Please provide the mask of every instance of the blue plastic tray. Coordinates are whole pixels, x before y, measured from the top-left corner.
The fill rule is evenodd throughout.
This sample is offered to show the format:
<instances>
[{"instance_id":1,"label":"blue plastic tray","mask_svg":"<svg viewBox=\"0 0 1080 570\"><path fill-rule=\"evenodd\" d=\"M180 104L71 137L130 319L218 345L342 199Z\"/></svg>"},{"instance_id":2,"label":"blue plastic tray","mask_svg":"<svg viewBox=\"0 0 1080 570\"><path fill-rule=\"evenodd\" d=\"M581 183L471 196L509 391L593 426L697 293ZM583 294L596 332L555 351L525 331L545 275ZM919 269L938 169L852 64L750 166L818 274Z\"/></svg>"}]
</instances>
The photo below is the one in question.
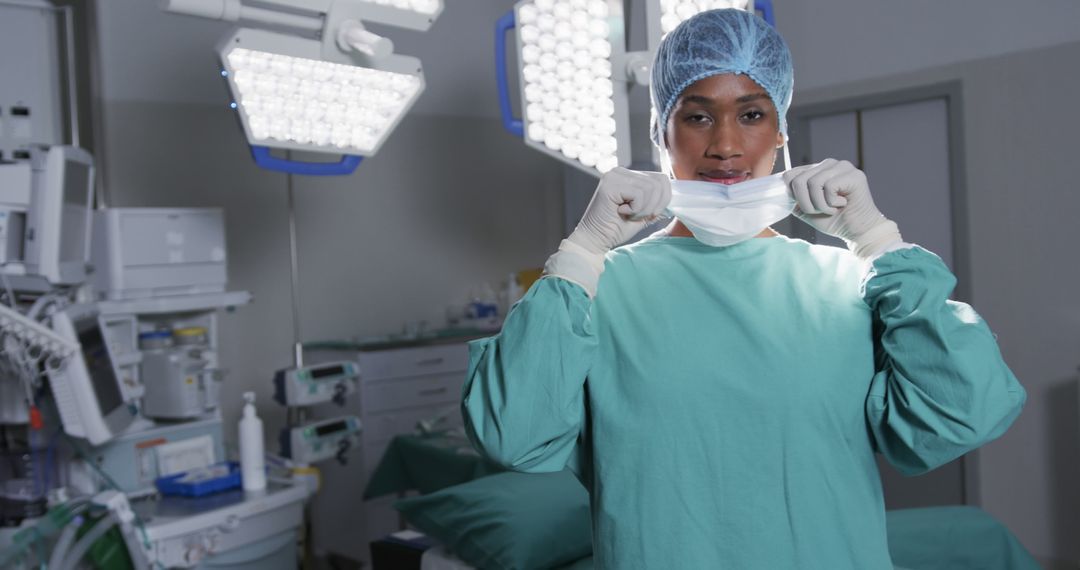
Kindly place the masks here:
<instances>
[{"instance_id":1,"label":"blue plastic tray","mask_svg":"<svg viewBox=\"0 0 1080 570\"><path fill-rule=\"evenodd\" d=\"M157 488L162 495L198 497L241 487L242 483L242 478L240 466L237 462L224 462L229 468L228 474L217 478L194 482L179 482L187 473L180 473L158 478L154 481Z\"/></svg>"}]
</instances>

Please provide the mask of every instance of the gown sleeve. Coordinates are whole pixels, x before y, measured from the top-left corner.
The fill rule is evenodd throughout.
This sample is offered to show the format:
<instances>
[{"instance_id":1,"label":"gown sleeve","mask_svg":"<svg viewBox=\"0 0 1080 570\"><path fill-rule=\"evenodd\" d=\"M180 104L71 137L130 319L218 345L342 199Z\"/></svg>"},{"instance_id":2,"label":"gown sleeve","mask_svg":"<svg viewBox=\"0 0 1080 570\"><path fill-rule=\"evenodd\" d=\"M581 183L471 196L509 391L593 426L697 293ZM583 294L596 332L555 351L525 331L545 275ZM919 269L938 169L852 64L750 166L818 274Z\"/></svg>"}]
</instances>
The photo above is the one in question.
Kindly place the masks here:
<instances>
[{"instance_id":1,"label":"gown sleeve","mask_svg":"<svg viewBox=\"0 0 1080 570\"><path fill-rule=\"evenodd\" d=\"M597 343L589 322L591 301L583 287L557 277L545 277L535 283L510 312L499 335L470 343L470 362L461 405L466 430L475 447L491 460L510 469L529 472L556 472L581 460L577 443L585 422L585 381L595 354Z\"/></svg>"},{"instance_id":2,"label":"gown sleeve","mask_svg":"<svg viewBox=\"0 0 1080 570\"><path fill-rule=\"evenodd\" d=\"M1026 392L1004 362L995 339L987 325L969 305L948 300L957 280L939 258L922 248L914 247L891 252L877 258L862 285L863 297L873 312L875 324L876 370L866 402L868 424L877 450L906 476L930 471L1002 435L1019 414L1026 399Z\"/></svg>"}]
</instances>

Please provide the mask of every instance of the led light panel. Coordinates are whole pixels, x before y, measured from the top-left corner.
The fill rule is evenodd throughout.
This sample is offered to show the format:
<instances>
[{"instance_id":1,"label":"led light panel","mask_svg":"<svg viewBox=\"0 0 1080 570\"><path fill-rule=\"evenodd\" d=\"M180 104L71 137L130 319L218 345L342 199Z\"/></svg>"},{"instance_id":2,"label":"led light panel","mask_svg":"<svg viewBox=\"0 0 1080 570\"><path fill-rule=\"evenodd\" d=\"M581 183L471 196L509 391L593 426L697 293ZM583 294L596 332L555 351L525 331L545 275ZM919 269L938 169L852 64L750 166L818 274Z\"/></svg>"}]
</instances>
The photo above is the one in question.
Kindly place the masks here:
<instances>
[{"instance_id":1,"label":"led light panel","mask_svg":"<svg viewBox=\"0 0 1080 570\"><path fill-rule=\"evenodd\" d=\"M746 10L748 5L746 0L659 0L661 15L660 19L662 35L669 33L683 21L701 12L713 9L730 8L736 8Z\"/></svg>"},{"instance_id":2,"label":"led light panel","mask_svg":"<svg viewBox=\"0 0 1080 570\"><path fill-rule=\"evenodd\" d=\"M424 85L418 61L400 56L390 56L394 70L376 69L320 60L318 42L256 30L241 30L224 44L220 52L224 69L250 145L368 156L373 155L422 92ZM303 46L304 50L288 49Z\"/></svg>"},{"instance_id":3,"label":"led light panel","mask_svg":"<svg viewBox=\"0 0 1080 570\"><path fill-rule=\"evenodd\" d=\"M676 28L680 23L701 12L713 9L734 8L745 10L752 9L754 0L647 0L647 17L649 21L649 42L650 50L655 50L662 38Z\"/></svg>"},{"instance_id":4,"label":"led light panel","mask_svg":"<svg viewBox=\"0 0 1080 570\"><path fill-rule=\"evenodd\" d=\"M523 116L526 143L592 173L603 173L617 166L629 164L629 123L626 98L627 86L613 66L624 64L625 46L621 1L597 0L524 0L516 5L517 40L521 83Z\"/></svg>"}]
</instances>

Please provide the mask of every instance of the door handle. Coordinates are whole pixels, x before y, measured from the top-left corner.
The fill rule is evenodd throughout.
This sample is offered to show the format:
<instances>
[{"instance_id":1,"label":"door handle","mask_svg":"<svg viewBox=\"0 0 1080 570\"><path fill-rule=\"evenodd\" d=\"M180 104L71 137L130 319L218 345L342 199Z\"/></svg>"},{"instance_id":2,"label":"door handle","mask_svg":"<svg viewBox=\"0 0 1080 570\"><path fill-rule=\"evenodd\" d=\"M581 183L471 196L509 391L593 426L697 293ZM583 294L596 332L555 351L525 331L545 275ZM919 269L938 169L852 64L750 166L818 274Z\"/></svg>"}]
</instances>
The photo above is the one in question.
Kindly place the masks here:
<instances>
[{"instance_id":1,"label":"door handle","mask_svg":"<svg viewBox=\"0 0 1080 570\"><path fill-rule=\"evenodd\" d=\"M446 386L441 388L431 389L419 391L417 395L424 396L431 396L445 393L449 390Z\"/></svg>"}]
</instances>

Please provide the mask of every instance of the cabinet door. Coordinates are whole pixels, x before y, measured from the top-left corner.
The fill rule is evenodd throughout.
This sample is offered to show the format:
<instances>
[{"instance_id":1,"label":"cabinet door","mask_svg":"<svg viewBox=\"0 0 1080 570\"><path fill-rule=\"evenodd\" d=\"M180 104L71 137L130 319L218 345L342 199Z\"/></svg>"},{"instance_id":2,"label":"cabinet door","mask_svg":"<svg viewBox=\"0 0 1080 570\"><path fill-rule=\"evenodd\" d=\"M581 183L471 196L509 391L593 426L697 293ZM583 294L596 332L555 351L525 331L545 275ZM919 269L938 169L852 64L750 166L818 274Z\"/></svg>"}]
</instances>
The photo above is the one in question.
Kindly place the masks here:
<instances>
[{"instance_id":1,"label":"cabinet door","mask_svg":"<svg viewBox=\"0 0 1080 570\"><path fill-rule=\"evenodd\" d=\"M948 107L944 97L908 103L860 109L809 118L807 138L809 149L796 149L795 156L808 156L812 162L833 158L851 161L866 172L875 202L882 212L897 223L906 241L918 244L939 255L952 268L954 260ZM911 478L904 477L879 456L879 462L887 508L892 509L964 503L964 460L957 460L925 475ZM841 240L815 232L813 238L818 243L845 247Z\"/></svg>"},{"instance_id":2,"label":"cabinet door","mask_svg":"<svg viewBox=\"0 0 1080 570\"><path fill-rule=\"evenodd\" d=\"M468 347L464 344L453 344L441 346L418 347L362 352L358 360L363 382L369 382L465 371L468 366Z\"/></svg>"},{"instance_id":3,"label":"cabinet door","mask_svg":"<svg viewBox=\"0 0 1080 570\"><path fill-rule=\"evenodd\" d=\"M388 411L421 407L443 408L455 405L460 402L462 387L467 373L463 370L436 375L410 378L404 378L363 384L363 410L365 415Z\"/></svg>"},{"instance_id":4,"label":"cabinet door","mask_svg":"<svg viewBox=\"0 0 1080 570\"><path fill-rule=\"evenodd\" d=\"M906 241L918 244L937 254L951 267L953 258L952 206L947 103L943 97L924 101L865 109L816 117L809 119L809 155L811 163L830 158L851 161L866 172L875 202L880 210L899 225ZM841 240L816 232L816 243L845 247Z\"/></svg>"},{"instance_id":5,"label":"cabinet door","mask_svg":"<svg viewBox=\"0 0 1080 570\"><path fill-rule=\"evenodd\" d=\"M946 101L940 98L931 100L864 110L861 114L863 166L867 174L876 204L883 213L898 224L906 241L918 244L939 255L949 267L953 267L953 239L948 120Z\"/></svg>"}]
</instances>

